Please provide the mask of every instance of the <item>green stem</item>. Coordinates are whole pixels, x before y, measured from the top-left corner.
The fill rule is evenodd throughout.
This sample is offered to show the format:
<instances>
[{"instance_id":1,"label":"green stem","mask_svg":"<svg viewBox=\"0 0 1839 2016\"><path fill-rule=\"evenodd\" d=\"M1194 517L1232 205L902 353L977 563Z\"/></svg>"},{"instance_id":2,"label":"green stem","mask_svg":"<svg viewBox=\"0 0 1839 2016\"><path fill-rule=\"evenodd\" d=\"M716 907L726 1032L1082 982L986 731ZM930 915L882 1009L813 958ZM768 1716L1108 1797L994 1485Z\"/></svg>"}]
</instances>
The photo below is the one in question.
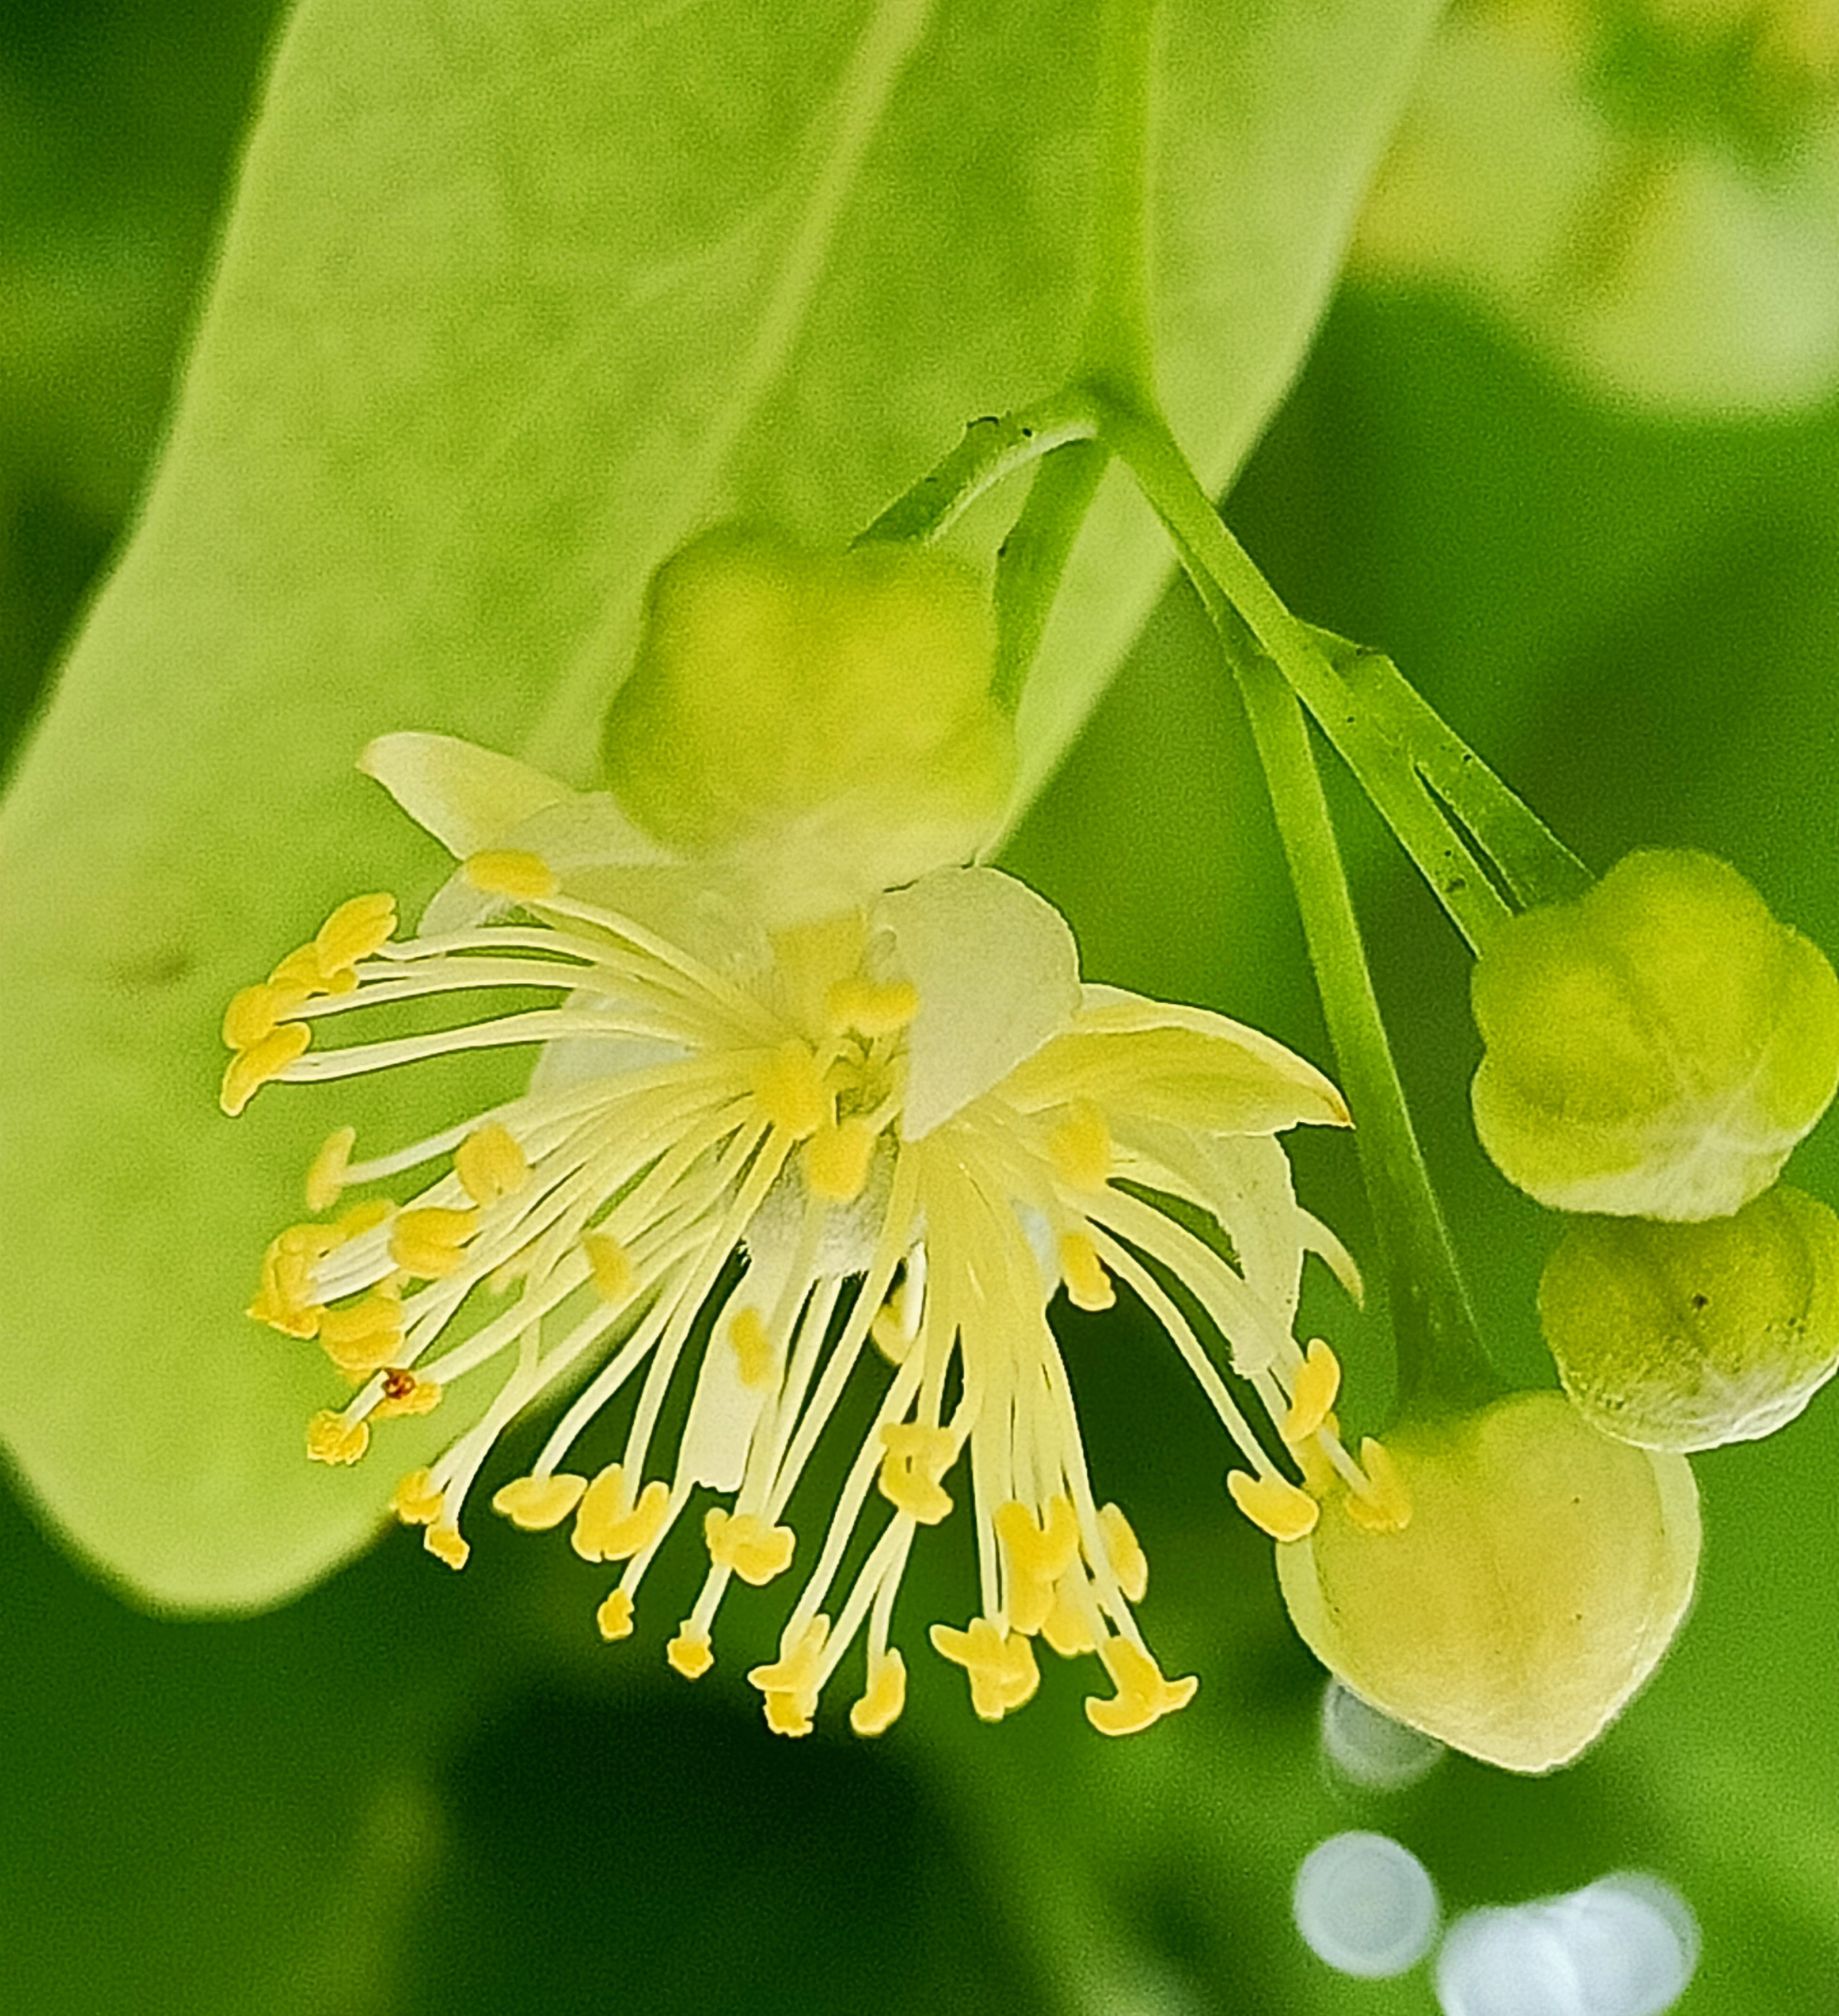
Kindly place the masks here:
<instances>
[{"instance_id":1,"label":"green stem","mask_svg":"<svg viewBox=\"0 0 1839 2016\"><path fill-rule=\"evenodd\" d=\"M1286 660L1320 658L1309 639L1230 538L1165 427L1141 413L1122 413L1105 434L1168 528L1208 606L1241 690L1270 793L1343 1084L1355 1116L1363 1177L1372 1202L1399 1353L1401 1402L1422 1406L1469 1403L1499 1389L1482 1347L1456 1256L1418 1143L1378 1002L1324 791Z\"/></svg>"},{"instance_id":2,"label":"green stem","mask_svg":"<svg viewBox=\"0 0 1839 2016\"><path fill-rule=\"evenodd\" d=\"M1156 0L1105 0L1099 27L1097 102L1098 156L1092 203L1092 294L1080 353L1080 375L1130 404L1147 404L1154 399L1153 347L1149 325L1148 277L1149 130Z\"/></svg>"},{"instance_id":3,"label":"green stem","mask_svg":"<svg viewBox=\"0 0 1839 2016\"><path fill-rule=\"evenodd\" d=\"M998 639L992 697L1011 715L1017 710L1067 564L1109 457L1100 444L1086 440L1067 446L1039 463L1028 499L999 553L994 592Z\"/></svg>"}]
</instances>

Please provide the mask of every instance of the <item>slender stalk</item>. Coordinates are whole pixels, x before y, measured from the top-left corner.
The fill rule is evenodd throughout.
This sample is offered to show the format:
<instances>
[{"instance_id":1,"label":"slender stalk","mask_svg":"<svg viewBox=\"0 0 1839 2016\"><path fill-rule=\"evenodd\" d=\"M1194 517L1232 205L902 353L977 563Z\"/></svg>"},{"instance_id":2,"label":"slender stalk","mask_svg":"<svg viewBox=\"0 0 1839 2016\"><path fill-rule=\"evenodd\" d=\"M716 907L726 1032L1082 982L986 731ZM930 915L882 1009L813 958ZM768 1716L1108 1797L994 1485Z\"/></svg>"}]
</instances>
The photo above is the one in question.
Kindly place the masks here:
<instances>
[{"instance_id":1,"label":"slender stalk","mask_svg":"<svg viewBox=\"0 0 1839 2016\"><path fill-rule=\"evenodd\" d=\"M992 696L1011 714L1017 709L1067 564L1109 459L1101 444L1086 440L1064 447L1039 463L1028 499L999 553L995 586L998 645Z\"/></svg>"},{"instance_id":2,"label":"slender stalk","mask_svg":"<svg viewBox=\"0 0 1839 2016\"><path fill-rule=\"evenodd\" d=\"M1080 375L1126 404L1149 406L1154 402L1153 352L1149 305L1149 159L1156 0L1104 0L1099 26L1097 109L1098 151L1091 214L1092 295L1080 348Z\"/></svg>"}]
</instances>

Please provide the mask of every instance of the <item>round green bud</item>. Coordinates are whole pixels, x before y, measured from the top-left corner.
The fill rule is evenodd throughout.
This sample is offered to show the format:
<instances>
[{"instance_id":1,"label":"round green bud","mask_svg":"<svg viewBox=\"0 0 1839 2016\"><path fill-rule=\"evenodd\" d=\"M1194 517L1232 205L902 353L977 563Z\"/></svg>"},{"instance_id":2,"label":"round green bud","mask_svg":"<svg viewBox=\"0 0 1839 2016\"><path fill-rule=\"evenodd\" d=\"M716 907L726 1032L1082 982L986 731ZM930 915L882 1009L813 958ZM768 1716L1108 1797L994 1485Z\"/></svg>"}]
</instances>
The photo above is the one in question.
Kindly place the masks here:
<instances>
[{"instance_id":1,"label":"round green bud","mask_svg":"<svg viewBox=\"0 0 1839 2016\"><path fill-rule=\"evenodd\" d=\"M1773 1188L1729 1217L1686 1224L1588 1217L1573 1224L1545 1267L1538 1297L1542 1324L1566 1389L1587 1418L1604 1433L1648 1448L1689 1451L1767 1435L1797 1414L1839 1366L1839 1217L1821 1203L1785 1187Z\"/></svg>"},{"instance_id":2,"label":"round green bud","mask_svg":"<svg viewBox=\"0 0 1839 2016\"><path fill-rule=\"evenodd\" d=\"M1599 1735L1657 1666L1687 1613L1701 1540L1696 1486L1684 1458L1641 1450L1599 1435L1559 1393L1517 1395L1469 1415L1400 1424L1385 1443L1412 1509L1403 1530L1376 1532L1354 1517L1345 1490L1330 1496L1311 1534L1276 1547L1280 1586L1295 1626L1317 1657L1355 1692L1385 1714L1475 1757L1521 1773L1544 1773L1568 1762Z\"/></svg>"},{"instance_id":3,"label":"round green bud","mask_svg":"<svg viewBox=\"0 0 1839 2016\"><path fill-rule=\"evenodd\" d=\"M971 856L995 836L1006 810L1016 765L1011 723L990 697L995 638L988 595L977 577L941 554L890 543L812 552L774 532L729 525L699 537L664 564L651 582L635 665L608 711L604 753L610 787L623 810L654 838L685 856L717 860L753 883L771 925L806 921Z\"/></svg>"},{"instance_id":4,"label":"round green bud","mask_svg":"<svg viewBox=\"0 0 1839 2016\"><path fill-rule=\"evenodd\" d=\"M1525 913L1487 941L1473 973L1473 1005L1487 1051L1472 1086L1475 1123L1485 1149L1511 1182L1555 1210L1687 1221L1727 1216L1772 1184L1792 1147L1813 1126L1839 1087L1839 980L1823 953L1773 918L1751 886L1728 865L1696 850L1652 850L1629 855L1578 902Z\"/></svg>"}]
</instances>

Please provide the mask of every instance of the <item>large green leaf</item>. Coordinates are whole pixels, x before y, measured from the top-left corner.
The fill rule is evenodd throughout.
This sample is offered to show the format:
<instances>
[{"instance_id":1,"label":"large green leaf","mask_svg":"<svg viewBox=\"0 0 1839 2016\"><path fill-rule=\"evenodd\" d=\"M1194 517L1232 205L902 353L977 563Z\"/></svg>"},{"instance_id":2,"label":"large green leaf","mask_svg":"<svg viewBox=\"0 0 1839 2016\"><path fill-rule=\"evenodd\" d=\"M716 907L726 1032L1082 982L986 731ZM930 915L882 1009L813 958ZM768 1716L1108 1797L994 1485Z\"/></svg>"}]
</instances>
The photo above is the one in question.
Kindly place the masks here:
<instances>
[{"instance_id":1,"label":"large green leaf","mask_svg":"<svg viewBox=\"0 0 1839 2016\"><path fill-rule=\"evenodd\" d=\"M4 1428L30 1486L82 1551L145 1599L168 1605L260 1605L295 1590L364 1541L387 1479L312 1469L300 1459L300 1422L325 1395L316 1356L254 1332L240 1314L265 1238L295 1213L294 1174L339 1112L282 1094L233 1126L212 1107L220 1009L357 886L427 888L433 863L349 765L370 735L405 725L453 730L581 776L651 567L712 516L768 513L808 537L848 535L952 444L968 418L1048 391L1069 367L1086 289L1097 9L911 0L639 5L636 0L470 0L381 11L358 0L306 0L280 46L167 444L135 535L93 610L0 819L0 1043L9 1079L0 1178L6 1248ZM1159 55L1153 263L1164 395L1210 480L1235 467L1296 367L1431 15L1432 0L1332 0L1302 9L1172 0ZM1149 604L1166 564L1144 513L1108 493L1089 526L1025 725L1031 782L1051 767ZM347 1103L357 1121L404 1128L430 1108L385 1091Z\"/></svg>"}]
</instances>

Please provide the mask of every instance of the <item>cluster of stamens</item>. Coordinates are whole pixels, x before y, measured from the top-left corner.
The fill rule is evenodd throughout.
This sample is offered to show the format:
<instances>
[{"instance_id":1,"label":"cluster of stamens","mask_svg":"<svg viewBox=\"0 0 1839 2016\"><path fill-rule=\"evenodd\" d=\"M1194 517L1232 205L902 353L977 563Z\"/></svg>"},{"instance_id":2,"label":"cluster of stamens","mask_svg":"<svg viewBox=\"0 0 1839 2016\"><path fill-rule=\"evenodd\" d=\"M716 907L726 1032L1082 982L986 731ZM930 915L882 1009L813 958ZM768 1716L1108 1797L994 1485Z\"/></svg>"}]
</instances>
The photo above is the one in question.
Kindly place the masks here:
<instances>
[{"instance_id":1,"label":"cluster of stamens","mask_svg":"<svg viewBox=\"0 0 1839 2016\"><path fill-rule=\"evenodd\" d=\"M578 1388L529 1473L497 1488L492 1506L524 1531L570 1527L576 1553L621 1571L597 1613L606 1640L629 1635L645 1570L701 1492L708 1576L666 1653L687 1678L711 1666L715 1614L733 1579L761 1587L788 1573L801 1548L789 1507L845 1388L877 1387L874 1421L847 1469L774 1659L750 1671L774 1730L807 1732L822 1689L858 1636L865 1640L866 1684L850 1719L862 1734L885 1730L903 1706L907 1670L889 1637L896 1595L915 1534L954 1511L952 1475L968 1452L982 1606L964 1629L933 1625L933 1647L967 1672L975 1711L996 1720L1036 1690L1035 1639L1065 1657L1096 1653L1114 1690L1086 1704L1095 1727L1124 1734L1184 1704L1197 1682L1165 1680L1135 1624L1148 1563L1122 1512L1092 1498L1066 1373L1045 1309L1057 1288L1083 1309L1109 1307L1121 1280L1166 1328L1252 1467L1229 1480L1239 1509L1279 1540L1306 1534L1331 1492L1376 1529L1402 1526L1410 1509L1384 1449L1368 1440L1356 1464L1336 1430L1338 1366L1320 1341L1303 1353L1230 1264L1153 1203L1157 1171L1093 1099L986 1092L919 1141L901 1135L908 1028L921 1004L912 982L874 969L860 914L776 940L773 966L742 984L620 915L570 898L538 856L494 852L464 864L473 886L524 915L398 942L389 897L357 898L226 1013L224 1108L238 1113L262 1082L342 1077L458 1050L516 1041L564 1045L571 1063L509 1103L391 1154L357 1162L351 1129L330 1137L306 1178L314 1222L284 1231L268 1249L251 1315L291 1337L317 1342L354 1394L310 1423L308 1455L331 1464L358 1462L377 1422L427 1412L488 1360L507 1366L496 1394L430 1463L400 1477L390 1505L451 1566L467 1560L461 1509L501 1431L546 1393ZM318 1022L359 1009L495 987L558 989L561 1005L335 1050L311 1045ZM1293 1483L1251 1429L1167 1280L1178 1280L1225 1337L1301 1475ZM430 1164L445 1166L406 1206L376 1196L339 1211L343 1193ZM635 1387L618 1455L573 1468L570 1458ZM659 1460L657 1427L673 1391L691 1395L673 1458Z\"/></svg>"}]
</instances>

